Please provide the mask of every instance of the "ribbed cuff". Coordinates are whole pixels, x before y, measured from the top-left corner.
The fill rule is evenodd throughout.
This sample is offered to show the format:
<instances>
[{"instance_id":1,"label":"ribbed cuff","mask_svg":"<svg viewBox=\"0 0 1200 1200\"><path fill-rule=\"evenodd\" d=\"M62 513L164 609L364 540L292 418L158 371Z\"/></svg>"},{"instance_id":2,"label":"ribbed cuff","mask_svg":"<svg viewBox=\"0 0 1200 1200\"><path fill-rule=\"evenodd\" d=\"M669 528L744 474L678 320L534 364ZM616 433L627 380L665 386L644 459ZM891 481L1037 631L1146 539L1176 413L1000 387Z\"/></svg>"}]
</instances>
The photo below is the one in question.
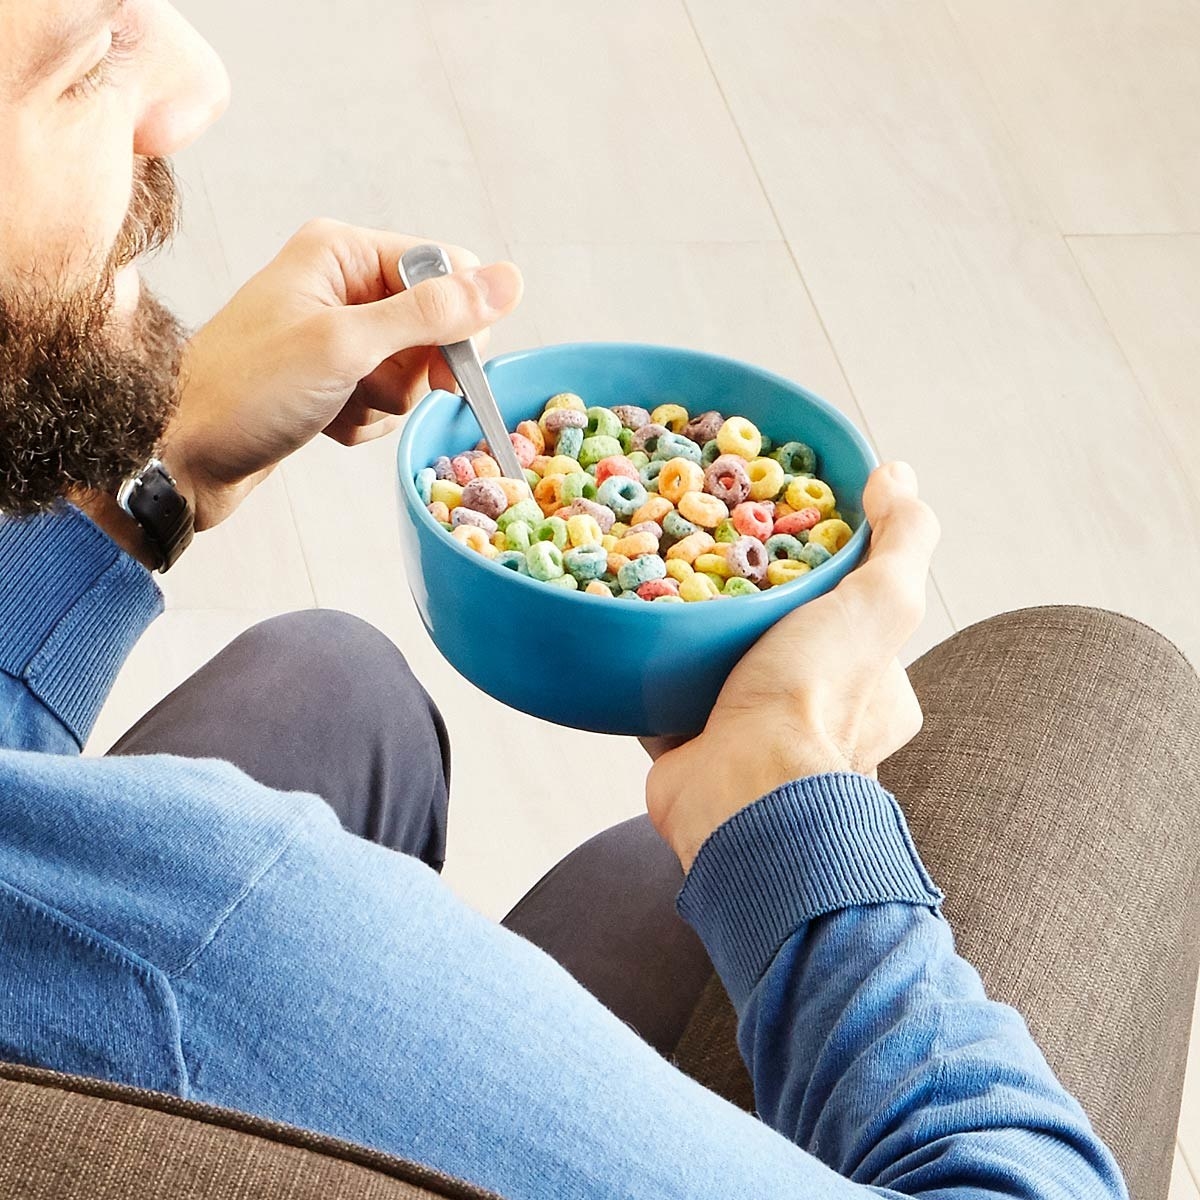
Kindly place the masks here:
<instances>
[{"instance_id":1,"label":"ribbed cuff","mask_svg":"<svg viewBox=\"0 0 1200 1200\"><path fill-rule=\"evenodd\" d=\"M821 915L856 906L895 903L937 907L943 898L921 863L899 807L892 796L867 776L846 773L815 776L785 785L735 815L710 836L697 855L678 900L678 912L699 934L736 1007L740 1008L783 944L803 925Z\"/></svg>"},{"instance_id":2,"label":"ribbed cuff","mask_svg":"<svg viewBox=\"0 0 1200 1200\"><path fill-rule=\"evenodd\" d=\"M29 518L0 517L0 669L25 683L33 695L62 722L82 748L119 670L139 637L163 608L162 596L150 573L77 509L65 507Z\"/></svg>"}]
</instances>

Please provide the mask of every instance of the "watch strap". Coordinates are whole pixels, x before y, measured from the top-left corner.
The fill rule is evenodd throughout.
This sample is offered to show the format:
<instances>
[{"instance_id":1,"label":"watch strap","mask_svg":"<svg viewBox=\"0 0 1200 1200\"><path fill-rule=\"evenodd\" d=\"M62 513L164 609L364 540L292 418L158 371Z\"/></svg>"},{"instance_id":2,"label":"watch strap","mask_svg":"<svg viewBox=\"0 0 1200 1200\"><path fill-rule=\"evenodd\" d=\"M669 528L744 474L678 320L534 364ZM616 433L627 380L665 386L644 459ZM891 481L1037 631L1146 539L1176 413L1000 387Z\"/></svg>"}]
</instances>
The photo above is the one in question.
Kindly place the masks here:
<instances>
[{"instance_id":1,"label":"watch strap","mask_svg":"<svg viewBox=\"0 0 1200 1200\"><path fill-rule=\"evenodd\" d=\"M116 496L120 507L141 526L147 544L159 560L157 569L164 573L170 569L190 544L194 536L194 513L186 498L181 494L175 481L160 460L153 458L141 472L124 483Z\"/></svg>"}]
</instances>

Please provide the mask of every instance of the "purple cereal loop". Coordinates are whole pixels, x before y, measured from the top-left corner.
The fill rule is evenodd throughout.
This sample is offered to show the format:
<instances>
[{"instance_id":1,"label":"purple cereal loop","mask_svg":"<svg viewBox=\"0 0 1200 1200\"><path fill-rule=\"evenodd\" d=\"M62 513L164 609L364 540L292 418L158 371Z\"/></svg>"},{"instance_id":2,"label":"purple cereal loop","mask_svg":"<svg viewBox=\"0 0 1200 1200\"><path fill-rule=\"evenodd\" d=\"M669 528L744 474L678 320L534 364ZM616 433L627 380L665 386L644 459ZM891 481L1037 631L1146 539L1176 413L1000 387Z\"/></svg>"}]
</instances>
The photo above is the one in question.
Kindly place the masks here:
<instances>
[{"instance_id":1,"label":"purple cereal loop","mask_svg":"<svg viewBox=\"0 0 1200 1200\"><path fill-rule=\"evenodd\" d=\"M508 506L507 496L501 486L491 479L474 479L464 487L461 503L462 507L475 511L493 520L501 515Z\"/></svg>"},{"instance_id":2,"label":"purple cereal loop","mask_svg":"<svg viewBox=\"0 0 1200 1200\"><path fill-rule=\"evenodd\" d=\"M480 458L488 456L483 451L477 448L465 451L456 457L462 458L472 463Z\"/></svg>"},{"instance_id":3,"label":"purple cereal loop","mask_svg":"<svg viewBox=\"0 0 1200 1200\"><path fill-rule=\"evenodd\" d=\"M575 428L584 429L587 425L587 419L586 414L575 409L559 408L546 413L543 419L544 430L555 435L567 428Z\"/></svg>"},{"instance_id":4,"label":"purple cereal loop","mask_svg":"<svg viewBox=\"0 0 1200 1200\"><path fill-rule=\"evenodd\" d=\"M483 513L478 511L459 506L454 509L451 518L452 527L456 528L466 525L477 527L487 533L489 537L497 531L498 527L496 521Z\"/></svg>"},{"instance_id":5,"label":"purple cereal loop","mask_svg":"<svg viewBox=\"0 0 1200 1200\"><path fill-rule=\"evenodd\" d=\"M647 450L647 443L653 440L656 447L658 439L670 432L665 427L659 424L650 423L641 427L633 433L632 446L633 450L641 450L647 453L652 453L653 447Z\"/></svg>"},{"instance_id":6,"label":"purple cereal loop","mask_svg":"<svg viewBox=\"0 0 1200 1200\"><path fill-rule=\"evenodd\" d=\"M656 522L647 520L630 526L626 536L638 533L649 533L653 535L657 541L661 541L663 534L663 528Z\"/></svg>"},{"instance_id":7,"label":"purple cereal loop","mask_svg":"<svg viewBox=\"0 0 1200 1200\"><path fill-rule=\"evenodd\" d=\"M746 500L749 496L751 485L744 461L736 455L723 455L718 458L706 469L704 477L704 491L726 503L731 509Z\"/></svg>"},{"instance_id":8,"label":"purple cereal loop","mask_svg":"<svg viewBox=\"0 0 1200 1200\"><path fill-rule=\"evenodd\" d=\"M743 536L730 545L727 555L727 563L735 575L759 584L767 576L768 556L764 544L754 537Z\"/></svg>"},{"instance_id":9,"label":"purple cereal loop","mask_svg":"<svg viewBox=\"0 0 1200 1200\"><path fill-rule=\"evenodd\" d=\"M690 422L683 431L683 436L703 447L708 442L716 439L719 432L725 421L723 415L716 411L711 410L701 414Z\"/></svg>"},{"instance_id":10,"label":"purple cereal loop","mask_svg":"<svg viewBox=\"0 0 1200 1200\"><path fill-rule=\"evenodd\" d=\"M611 410L620 421L623 427L634 432L651 423L651 417L649 411L639 406L631 405L614 406Z\"/></svg>"},{"instance_id":11,"label":"purple cereal loop","mask_svg":"<svg viewBox=\"0 0 1200 1200\"><path fill-rule=\"evenodd\" d=\"M455 481L455 475L449 456L441 456L436 459L433 465L437 480Z\"/></svg>"},{"instance_id":12,"label":"purple cereal loop","mask_svg":"<svg viewBox=\"0 0 1200 1200\"><path fill-rule=\"evenodd\" d=\"M605 506L584 498L579 498L561 509L555 514L565 520L572 516L579 515L586 515L591 516L597 521L603 534L608 534L616 520L615 514Z\"/></svg>"}]
</instances>

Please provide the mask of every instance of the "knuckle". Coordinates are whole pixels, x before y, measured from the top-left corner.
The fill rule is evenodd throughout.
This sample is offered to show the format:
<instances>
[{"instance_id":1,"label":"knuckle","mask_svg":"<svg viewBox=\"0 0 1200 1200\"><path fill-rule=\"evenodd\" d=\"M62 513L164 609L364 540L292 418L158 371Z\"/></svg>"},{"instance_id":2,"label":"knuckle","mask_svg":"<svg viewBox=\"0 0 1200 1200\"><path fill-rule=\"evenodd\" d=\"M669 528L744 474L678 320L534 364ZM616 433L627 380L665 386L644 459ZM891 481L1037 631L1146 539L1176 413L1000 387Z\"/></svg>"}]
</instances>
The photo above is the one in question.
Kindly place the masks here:
<instances>
[{"instance_id":1,"label":"knuckle","mask_svg":"<svg viewBox=\"0 0 1200 1200\"><path fill-rule=\"evenodd\" d=\"M318 243L323 244L338 236L344 227L343 223L330 218L321 217L308 220L299 229L293 240L307 244Z\"/></svg>"}]
</instances>

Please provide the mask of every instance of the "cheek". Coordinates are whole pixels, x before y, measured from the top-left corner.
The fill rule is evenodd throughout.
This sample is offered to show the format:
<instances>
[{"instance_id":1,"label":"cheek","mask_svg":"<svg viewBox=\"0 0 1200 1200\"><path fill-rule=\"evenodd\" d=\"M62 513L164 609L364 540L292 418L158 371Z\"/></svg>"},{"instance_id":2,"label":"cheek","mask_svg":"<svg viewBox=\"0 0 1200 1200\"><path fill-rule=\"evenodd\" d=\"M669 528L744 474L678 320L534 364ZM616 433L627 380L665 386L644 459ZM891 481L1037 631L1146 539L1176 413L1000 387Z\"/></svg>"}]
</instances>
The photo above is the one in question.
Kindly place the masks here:
<instances>
[{"instance_id":1,"label":"cheek","mask_svg":"<svg viewBox=\"0 0 1200 1200\"><path fill-rule=\"evenodd\" d=\"M19 120L0 133L0 160L7 165L0 191L0 270L10 275L18 272L56 283L81 282L95 276L102 266L120 230L129 207L133 169L132 135L128 124L93 100L84 103L91 111L56 126L44 120Z\"/></svg>"}]
</instances>

